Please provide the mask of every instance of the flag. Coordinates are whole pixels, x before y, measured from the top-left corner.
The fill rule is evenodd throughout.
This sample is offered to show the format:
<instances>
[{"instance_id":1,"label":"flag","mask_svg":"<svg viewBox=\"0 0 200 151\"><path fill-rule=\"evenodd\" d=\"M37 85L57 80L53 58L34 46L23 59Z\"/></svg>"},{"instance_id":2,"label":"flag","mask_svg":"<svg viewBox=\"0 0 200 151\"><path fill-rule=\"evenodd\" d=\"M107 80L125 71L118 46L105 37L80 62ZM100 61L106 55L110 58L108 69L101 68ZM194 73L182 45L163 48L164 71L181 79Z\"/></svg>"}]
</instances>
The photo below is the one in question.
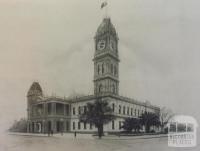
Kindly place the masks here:
<instances>
[{"instance_id":1,"label":"flag","mask_svg":"<svg viewBox=\"0 0 200 151\"><path fill-rule=\"evenodd\" d=\"M105 3L104 1L101 5L101 9L103 9L107 4L106 0Z\"/></svg>"}]
</instances>

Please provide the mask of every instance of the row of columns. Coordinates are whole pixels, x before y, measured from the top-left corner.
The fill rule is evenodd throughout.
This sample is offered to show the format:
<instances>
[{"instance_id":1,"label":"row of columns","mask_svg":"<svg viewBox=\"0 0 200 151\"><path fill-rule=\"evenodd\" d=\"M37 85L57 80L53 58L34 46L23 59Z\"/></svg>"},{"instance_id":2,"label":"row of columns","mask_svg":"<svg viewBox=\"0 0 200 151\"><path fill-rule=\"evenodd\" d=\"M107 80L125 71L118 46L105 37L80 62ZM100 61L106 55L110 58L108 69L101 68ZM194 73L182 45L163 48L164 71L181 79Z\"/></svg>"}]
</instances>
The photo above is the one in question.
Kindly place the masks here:
<instances>
[{"instance_id":1,"label":"row of columns","mask_svg":"<svg viewBox=\"0 0 200 151\"><path fill-rule=\"evenodd\" d=\"M63 105L63 115L70 115L70 108L68 104L62 104ZM51 104L51 113L50 114L53 114L53 115L57 114L56 105L57 103L54 102L49 104ZM68 106L68 111L66 112L66 108ZM46 107L49 103L46 104ZM49 114L49 113L48 114Z\"/></svg>"},{"instance_id":2,"label":"row of columns","mask_svg":"<svg viewBox=\"0 0 200 151\"><path fill-rule=\"evenodd\" d=\"M51 129L54 133L61 132L65 132L70 131L70 121L68 120L59 119L61 120L54 119L56 120L52 120L44 121L46 120L40 121L29 121L27 124L27 132L30 133L47 133L51 131Z\"/></svg>"},{"instance_id":3,"label":"row of columns","mask_svg":"<svg viewBox=\"0 0 200 151\"><path fill-rule=\"evenodd\" d=\"M58 103L53 102L52 103L44 103L43 106L43 110L42 115L46 115L44 116L49 115L54 115L58 114L56 110L56 104ZM70 106L67 104L62 104L63 106L63 112L62 110L63 114L60 115L68 115L66 116L70 115ZM37 108L37 106L34 107L36 107L35 110L32 108L33 112L36 112ZM37 113L32 113L33 117L34 115L39 116L35 114ZM50 112L48 106L48 105L50 104ZM65 110L68 108L68 111Z\"/></svg>"}]
</instances>

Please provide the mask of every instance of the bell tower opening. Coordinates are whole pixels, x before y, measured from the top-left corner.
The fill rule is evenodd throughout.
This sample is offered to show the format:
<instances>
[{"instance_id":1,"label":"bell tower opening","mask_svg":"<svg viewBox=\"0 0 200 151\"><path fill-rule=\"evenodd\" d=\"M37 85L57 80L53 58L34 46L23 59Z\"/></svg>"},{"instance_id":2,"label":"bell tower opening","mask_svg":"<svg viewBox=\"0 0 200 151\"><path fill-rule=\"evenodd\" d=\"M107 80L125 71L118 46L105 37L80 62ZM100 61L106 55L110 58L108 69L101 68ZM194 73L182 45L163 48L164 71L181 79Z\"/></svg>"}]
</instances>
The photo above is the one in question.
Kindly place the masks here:
<instances>
[{"instance_id":1,"label":"bell tower opening","mask_svg":"<svg viewBox=\"0 0 200 151\"><path fill-rule=\"evenodd\" d=\"M96 95L100 95L108 93L118 95L119 87L119 60L120 62L118 55L118 36L114 26L113 25L110 18L104 18L102 22L99 26L96 33L94 40L95 44L95 52L93 62L94 60L94 94Z\"/></svg>"}]
</instances>

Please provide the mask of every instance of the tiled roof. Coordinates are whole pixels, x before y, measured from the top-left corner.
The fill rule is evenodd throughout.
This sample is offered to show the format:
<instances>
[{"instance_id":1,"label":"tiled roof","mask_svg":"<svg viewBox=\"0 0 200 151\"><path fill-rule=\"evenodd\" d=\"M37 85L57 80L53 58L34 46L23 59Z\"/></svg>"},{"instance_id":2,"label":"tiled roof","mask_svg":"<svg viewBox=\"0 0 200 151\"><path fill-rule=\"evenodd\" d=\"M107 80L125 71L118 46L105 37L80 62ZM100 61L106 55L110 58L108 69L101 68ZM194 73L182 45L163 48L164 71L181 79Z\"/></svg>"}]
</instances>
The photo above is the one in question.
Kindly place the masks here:
<instances>
[{"instance_id":1,"label":"tiled roof","mask_svg":"<svg viewBox=\"0 0 200 151\"><path fill-rule=\"evenodd\" d=\"M117 34L115 28L111 22L111 19L109 18L104 18L102 22L99 26L96 33L96 37L99 36L106 34L104 33L109 33L113 35L117 36Z\"/></svg>"}]
</instances>

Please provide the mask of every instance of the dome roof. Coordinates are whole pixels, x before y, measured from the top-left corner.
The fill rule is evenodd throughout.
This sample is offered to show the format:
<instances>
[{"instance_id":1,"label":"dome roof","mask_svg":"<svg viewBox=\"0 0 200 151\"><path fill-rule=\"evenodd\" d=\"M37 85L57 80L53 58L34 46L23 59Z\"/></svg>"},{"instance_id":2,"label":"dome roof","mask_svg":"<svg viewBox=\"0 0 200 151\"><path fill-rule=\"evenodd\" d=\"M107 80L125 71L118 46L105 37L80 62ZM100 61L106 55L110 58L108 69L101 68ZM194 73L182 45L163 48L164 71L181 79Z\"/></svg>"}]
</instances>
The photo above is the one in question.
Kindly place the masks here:
<instances>
[{"instance_id":1,"label":"dome roof","mask_svg":"<svg viewBox=\"0 0 200 151\"><path fill-rule=\"evenodd\" d=\"M194 126L198 126L198 124L195 118L191 116L181 115L174 115L176 116L171 117L168 122L171 123L175 122L182 123L191 123L196 125Z\"/></svg>"},{"instance_id":2,"label":"dome roof","mask_svg":"<svg viewBox=\"0 0 200 151\"><path fill-rule=\"evenodd\" d=\"M111 19L109 18L104 18L102 22L99 26L97 30L96 35L95 37L100 36L108 32L111 34L115 36L117 36L117 34L115 28L111 22Z\"/></svg>"},{"instance_id":3,"label":"dome roof","mask_svg":"<svg viewBox=\"0 0 200 151\"><path fill-rule=\"evenodd\" d=\"M37 82L33 82L33 83L30 88L28 92L28 95L27 96L35 95L38 96L43 96L42 88L41 87L39 83Z\"/></svg>"}]
</instances>

